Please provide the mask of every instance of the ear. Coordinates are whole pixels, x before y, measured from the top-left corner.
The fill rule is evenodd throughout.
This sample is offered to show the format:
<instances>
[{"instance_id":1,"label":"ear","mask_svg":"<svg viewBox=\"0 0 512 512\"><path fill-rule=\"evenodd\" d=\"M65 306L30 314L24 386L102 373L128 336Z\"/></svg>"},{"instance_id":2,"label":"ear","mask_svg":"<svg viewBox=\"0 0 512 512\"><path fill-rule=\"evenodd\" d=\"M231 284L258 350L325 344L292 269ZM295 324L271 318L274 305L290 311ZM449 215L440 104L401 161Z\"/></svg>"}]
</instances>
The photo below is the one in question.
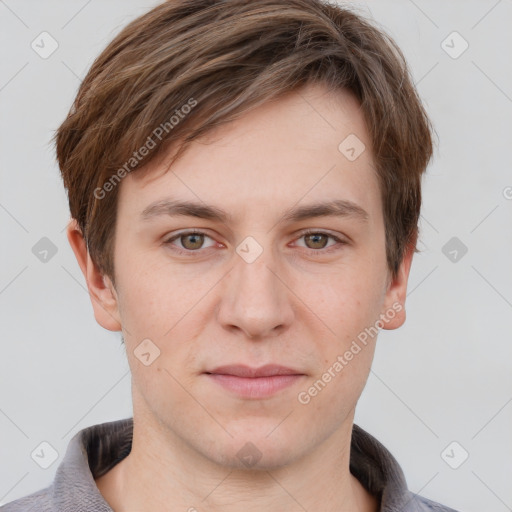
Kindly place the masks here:
<instances>
[{"instance_id":1,"label":"ear","mask_svg":"<svg viewBox=\"0 0 512 512\"><path fill-rule=\"evenodd\" d=\"M91 258L81 231L75 219L71 219L67 227L67 236L68 240L86 280L89 293L96 321L104 328L111 331L121 331L121 326L117 294L108 276L104 276Z\"/></svg>"},{"instance_id":2,"label":"ear","mask_svg":"<svg viewBox=\"0 0 512 512\"><path fill-rule=\"evenodd\" d=\"M407 291L407 285L411 266L416 244L417 234L411 243L407 247L398 271L396 277L390 279L387 290L381 313L387 318L386 322L383 322L383 329L391 330L396 329L403 325L406 318L405 303Z\"/></svg>"}]
</instances>

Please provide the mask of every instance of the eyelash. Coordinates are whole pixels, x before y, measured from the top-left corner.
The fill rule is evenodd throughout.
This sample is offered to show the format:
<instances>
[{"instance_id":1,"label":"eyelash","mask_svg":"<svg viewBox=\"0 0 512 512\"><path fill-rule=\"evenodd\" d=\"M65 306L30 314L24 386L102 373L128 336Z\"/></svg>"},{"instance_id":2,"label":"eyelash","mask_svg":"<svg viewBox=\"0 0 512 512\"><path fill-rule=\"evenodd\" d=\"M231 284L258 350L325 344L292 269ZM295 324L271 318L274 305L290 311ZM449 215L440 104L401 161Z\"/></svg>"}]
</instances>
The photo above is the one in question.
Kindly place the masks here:
<instances>
[{"instance_id":1,"label":"eyelash","mask_svg":"<svg viewBox=\"0 0 512 512\"><path fill-rule=\"evenodd\" d=\"M347 245L347 242L332 234L327 232L312 229L308 229L300 233L299 237L295 240L298 240L308 235L314 234L325 235L337 242L337 244L323 249L313 249L305 248L309 254L314 255L330 254L332 252L340 249L339 245ZM182 249L173 245L172 242L184 236L191 235L204 235L209 238L212 238L205 232L198 230L191 230L178 233L165 241L164 244L172 246L172 250L181 255L192 256L201 251L201 249L191 250Z\"/></svg>"}]
</instances>

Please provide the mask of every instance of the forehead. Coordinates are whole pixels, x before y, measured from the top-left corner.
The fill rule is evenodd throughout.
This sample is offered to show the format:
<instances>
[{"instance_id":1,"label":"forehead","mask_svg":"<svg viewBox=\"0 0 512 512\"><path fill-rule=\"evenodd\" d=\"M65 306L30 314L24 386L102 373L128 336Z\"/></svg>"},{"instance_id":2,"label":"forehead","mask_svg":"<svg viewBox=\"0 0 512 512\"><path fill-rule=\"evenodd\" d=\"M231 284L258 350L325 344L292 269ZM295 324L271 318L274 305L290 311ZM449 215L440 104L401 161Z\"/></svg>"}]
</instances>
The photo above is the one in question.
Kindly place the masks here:
<instances>
[{"instance_id":1,"label":"forehead","mask_svg":"<svg viewBox=\"0 0 512 512\"><path fill-rule=\"evenodd\" d=\"M359 103L351 93L344 91L329 92L325 87L317 84L290 93L253 109L232 122L219 126L191 144L179 159L169 168L164 160L148 164L142 173L133 172L123 180L119 198L120 208L141 212L152 202L169 197L198 201L216 205L240 214L246 211L266 210L269 206L287 208L300 201L307 200L314 202L325 199L344 199L361 204L370 212L380 210L380 197L368 132Z\"/></svg>"}]
</instances>

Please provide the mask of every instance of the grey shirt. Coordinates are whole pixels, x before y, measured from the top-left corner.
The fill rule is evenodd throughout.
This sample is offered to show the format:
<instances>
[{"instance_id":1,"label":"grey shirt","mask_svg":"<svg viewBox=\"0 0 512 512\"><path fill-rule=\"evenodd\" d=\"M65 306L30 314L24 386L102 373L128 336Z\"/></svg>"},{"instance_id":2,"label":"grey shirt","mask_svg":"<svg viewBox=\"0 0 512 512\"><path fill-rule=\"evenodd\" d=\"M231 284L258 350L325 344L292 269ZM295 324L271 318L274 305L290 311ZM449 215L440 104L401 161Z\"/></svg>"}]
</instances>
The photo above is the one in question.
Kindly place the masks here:
<instances>
[{"instance_id":1,"label":"grey shirt","mask_svg":"<svg viewBox=\"0 0 512 512\"><path fill-rule=\"evenodd\" d=\"M97 488L94 479L104 474L129 454L131 449L133 428L133 417L88 427L78 432L70 441L64 457L57 469L53 483L45 488L0 507L2 512L113 512ZM350 457L350 471L372 495L377 496L381 512L456 512L455 510L439 504L408 491L403 472L397 461L383 445L360 427L354 424L352 434Z\"/></svg>"}]
</instances>

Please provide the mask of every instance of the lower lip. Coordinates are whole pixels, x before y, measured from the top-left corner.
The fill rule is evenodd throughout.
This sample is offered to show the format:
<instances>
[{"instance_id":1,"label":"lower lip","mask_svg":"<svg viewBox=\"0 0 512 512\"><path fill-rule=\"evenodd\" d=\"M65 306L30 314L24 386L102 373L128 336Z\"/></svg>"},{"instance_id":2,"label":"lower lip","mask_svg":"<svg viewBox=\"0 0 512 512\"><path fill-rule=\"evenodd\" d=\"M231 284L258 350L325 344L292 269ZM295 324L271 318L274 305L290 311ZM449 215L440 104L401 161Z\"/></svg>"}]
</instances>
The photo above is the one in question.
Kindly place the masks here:
<instances>
[{"instance_id":1,"label":"lower lip","mask_svg":"<svg viewBox=\"0 0 512 512\"><path fill-rule=\"evenodd\" d=\"M304 375L279 375L264 377L257 377L251 378L222 374L207 374L207 376L226 389L242 397L247 398L257 399L269 397L297 382Z\"/></svg>"}]
</instances>

